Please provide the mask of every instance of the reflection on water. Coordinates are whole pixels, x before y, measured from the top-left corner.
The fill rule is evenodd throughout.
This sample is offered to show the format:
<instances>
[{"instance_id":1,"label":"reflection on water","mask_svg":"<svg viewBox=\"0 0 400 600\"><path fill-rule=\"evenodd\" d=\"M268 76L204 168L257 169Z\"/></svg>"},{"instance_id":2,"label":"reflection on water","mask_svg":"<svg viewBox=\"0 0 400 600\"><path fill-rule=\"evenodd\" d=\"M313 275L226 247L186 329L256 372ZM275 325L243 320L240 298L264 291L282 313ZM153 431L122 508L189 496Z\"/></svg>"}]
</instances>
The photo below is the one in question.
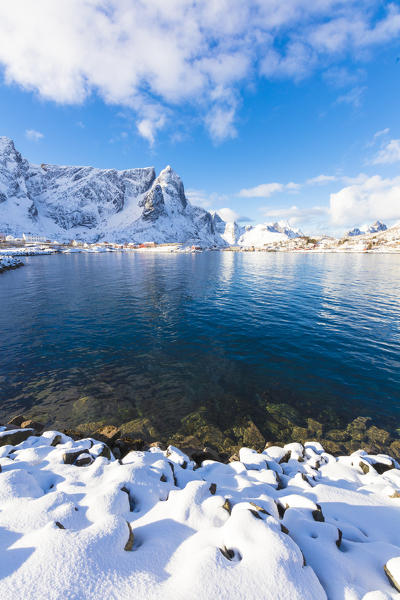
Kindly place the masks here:
<instances>
[{"instance_id":1,"label":"reflection on water","mask_svg":"<svg viewBox=\"0 0 400 600\"><path fill-rule=\"evenodd\" d=\"M399 414L400 380L400 255L243 254L219 252L189 255L139 254L78 254L26 258L27 267L0 276L0 329L2 340L0 363L0 417L26 409L54 423L76 424L103 418L115 422L148 416L162 430L174 430L182 416L203 405L223 427L240 415L258 411L266 398L291 404L318 418L323 407L353 415L366 414L376 417Z\"/></svg>"}]
</instances>

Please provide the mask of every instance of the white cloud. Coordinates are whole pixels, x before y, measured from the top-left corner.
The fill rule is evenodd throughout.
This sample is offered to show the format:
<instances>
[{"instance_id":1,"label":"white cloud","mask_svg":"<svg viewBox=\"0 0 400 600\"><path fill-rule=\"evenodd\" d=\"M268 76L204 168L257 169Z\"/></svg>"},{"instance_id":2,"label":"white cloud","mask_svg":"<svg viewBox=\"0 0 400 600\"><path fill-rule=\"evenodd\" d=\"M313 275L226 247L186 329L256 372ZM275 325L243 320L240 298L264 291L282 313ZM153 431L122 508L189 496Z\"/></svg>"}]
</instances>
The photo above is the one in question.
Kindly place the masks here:
<instances>
[{"instance_id":1,"label":"white cloud","mask_svg":"<svg viewBox=\"0 0 400 600\"><path fill-rule=\"evenodd\" d=\"M285 185L277 182L273 182L259 185L251 188L247 188L240 190L239 195L240 197L255 198L266 198L270 197L274 193L283 191L285 189Z\"/></svg>"},{"instance_id":2,"label":"white cloud","mask_svg":"<svg viewBox=\"0 0 400 600\"><path fill-rule=\"evenodd\" d=\"M336 193L330 194L330 215L333 223L337 225L351 225L378 220L379 219L388 221L400 219L400 177L396 177L392 179L384 179L377 175L365 179L362 183L360 183L348 186Z\"/></svg>"},{"instance_id":3,"label":"white cloud","mask_svg":"<svg viewBox=\"0 0 400 600\"><path fill-rule=\"evenodd\" d=\"M372 159L371 164L392 164L400 161L400 139L393 139L385 145L381 149L376 156Z\"/></svg>"},{"instance_id":4,"label":"white cloud","mask_svg":"<svg viewBox=\"0 0 400 600\"><path fill-rule=\"evenodd\" d=\"M278 208L267 208L265 207L261 209L263 215L269 219L275 221L284 220L292 227L306 225L312 229L321 229L321 227L326 227L326 223L329 210L328 207L317 206L311 207L306 207L290 206L292 207Z\"/></svg>"},{"instance_id":5,"label":"white cloud","mask_svg":"<svg viewBox=\"0 0 400 600\"><path fill-rule=\"evenodd\" d=\"M226 108L215 106L208 114L205 120L211 136L216 142L220 142L228 138L235 138L237 133L234 124L235 112L234 108Z\"/></svg>"},{"instance_id":6,"label":"white cloud","mask_svg":"<svg viewBox=\"0 0 400 600\"><path fill-rule=\"evenodd\" d=\"M321 174L306 180L306 183L290 182L285 184L276 182L266 183L250 188L245 188L240 191L238 195L241 197L254 198L268 198L274 193L286 191L293 193L299 192L304 185L315 185L326 184L337 180L339 179L335 176Z\"/></svg>"},{"instance_id":7,"label":"white cloud","mask_svg":"<svg viewBox=\"0 0 400 600\"><path fill-rule=\"evenodd\" d=\"M37 142L38 141L44 137L44 134L40 132L33 129L28 129L25 131L25 135L28 140Z\"/></svg>"},{"instance_id":8,"label":"white cloud","mask_svg":"<svg viewBox=\"0 0 400 600\"><path fill-rule=\"evenodd\" d=\"M186 196L193 205L199 206L207 210L214 206L222 204L228 202L228 196L224 194L220 194L213 192L209 193L203 190L190 188L185 191Z\"/></svg>"},{"instance_id":9,"label":"white cloud","mask_svg":"<svg viewBox=\"0 0 400 600\"><path fill-rule=\"evenodd\" d=\"M210 198L205 191L201 190L193 189L189 189L185 191L186 196L193 205L203 207L201 208L209 209L212 204Z\"/></svg>"},{"instance_id":10,"label":"white cloud","mask_svg":"<svg viewBox=\"0 0 400 600\"><path fill-rule=\"evenodd\" d=\"M161 128L187 105L196 111L216 142L234 136L237 109L240 105L240 87L261 77L284 77L296 80L309 76L316 69L343 63L343 59L358 60L368 58L367 50L397 39L400 33L400 8L394 3L381 4L375 0L369 0L367 8L357 0L285 0L201 0L148 0L141 2L134 0L3 0L0 4L0 63L3 67L6 84L16 84L45 98L60 103L82 103L92 94L98 94L105 102L129 108L136 116L138 132L152 144ZM364 88L355 87L348 93L342 95L339 101L358 105ZM335 76L345 85L354 85L352 74L343 70ZM188 121L193 120L193 113L187 112Z\"/></svg>"},{"instance_id":11,"label":"white cloud","mask_svg":"<svg viewBox=\"0 0 400 600\"><path fill-rule=\"evenodd\" d=\"M307 180L306 182L308 185L323 184L329 183L337 180L336 176L321 174L319 175L314 177Z\"/></svg>"},{"instance_id":12,"label":"white cloud","mask_svg":"<svg viewBox=\"0 0 400 600\"><path fill-rule=\"evenodd\" d=\"M226 207L227 208L221 208L216 211L219 216L226 222L229 222L238 221L240 216L238 213L230 208Z\"/></svg>"}]
</instances>

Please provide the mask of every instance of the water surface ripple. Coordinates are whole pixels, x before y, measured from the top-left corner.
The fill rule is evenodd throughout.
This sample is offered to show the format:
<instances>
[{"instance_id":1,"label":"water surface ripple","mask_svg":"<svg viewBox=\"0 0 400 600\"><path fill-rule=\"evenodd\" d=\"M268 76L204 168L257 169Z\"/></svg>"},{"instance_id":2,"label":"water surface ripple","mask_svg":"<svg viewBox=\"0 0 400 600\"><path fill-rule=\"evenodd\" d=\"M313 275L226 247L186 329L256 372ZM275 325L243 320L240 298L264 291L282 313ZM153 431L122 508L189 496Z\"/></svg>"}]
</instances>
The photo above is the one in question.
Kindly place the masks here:
<instances>
[{"instance_id":1,"label":"water surface ripple","mask_svg":"<svg viewBox=\"0 0 400 600\"><path fill-rule=\"evenodd\" d=\"M298 406L312 406L317 419L322 407L350 414L367 414L376 418L400 415L400 255L275 254L215 253L176 255L130 253L57 255L26 258L26 267L0 275L0 321L1 343L0 370L0 417L22 410L32 410L55 423L65 421L71 424L104 418L119 421L148 415L161 426L173 428L183 415L205 405L212 412L228 413L231 406L250 407L264 397Z\"/></svg>"}]
</instances>

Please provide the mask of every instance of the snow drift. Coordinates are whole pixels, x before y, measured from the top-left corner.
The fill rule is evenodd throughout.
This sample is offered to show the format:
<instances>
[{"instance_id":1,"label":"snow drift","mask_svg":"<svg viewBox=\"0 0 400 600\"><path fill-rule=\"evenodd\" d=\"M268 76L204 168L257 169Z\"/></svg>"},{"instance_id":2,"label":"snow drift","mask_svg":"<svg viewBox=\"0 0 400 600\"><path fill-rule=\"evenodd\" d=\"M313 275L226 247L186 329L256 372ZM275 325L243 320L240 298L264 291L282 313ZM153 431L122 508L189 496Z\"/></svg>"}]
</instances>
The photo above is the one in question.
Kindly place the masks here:
<instances>
[{"instance_id":1,"label":"snow drift","mask_svg":"<svg viewBox=\"0 0 400 600\"><path fill-rule=\"evenodd\" d=\"M107 446L93 439L74 440L54 430L36 436L33 429L3 429L0 433L0 597L4 600L48 598L54 600L96 600L100 598L162 600L244 600L381 600L400 597L396 591L400 572L400 464L386 455L373 456L361 451L337 458L327 453L318 442L267 447L262 453L243 447L238 460L225 464L207 459L198 468L183 452L171 446L164 452L158 447L128 453L122 460L115 460Z\"/></svg>"}]
</instances>

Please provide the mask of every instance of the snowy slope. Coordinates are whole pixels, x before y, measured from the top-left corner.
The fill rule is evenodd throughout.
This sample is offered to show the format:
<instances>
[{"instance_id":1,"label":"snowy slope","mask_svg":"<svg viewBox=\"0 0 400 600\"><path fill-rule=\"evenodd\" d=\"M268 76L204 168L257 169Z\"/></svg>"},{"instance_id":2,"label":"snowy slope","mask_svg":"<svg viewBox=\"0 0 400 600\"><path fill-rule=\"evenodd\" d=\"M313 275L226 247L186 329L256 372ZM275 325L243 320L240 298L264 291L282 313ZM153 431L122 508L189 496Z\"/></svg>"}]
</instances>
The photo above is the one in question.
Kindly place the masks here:
<instances>
[{"instance_id":1,"label":"snowy slope","mask_svg":"<svg viewBox=\"0 0 400 600\"><path fill-rule=\"evenodd\" d=\"M262 247L268 244L272 244L286 241L303 235L301 231L291 228L285 222L279 222L253 225L241 226L234 222L226 222L215 212L212 213L215 228L228 245L233 246L240 246L247 247L251 246L258 247Z\"/></svg>"},{"instance_id":2,"label":"snowy slope","mask_svg":"<svg viewBox=\"0 0 400 600\"><path fill-rule=\"evenodd\" d=\"M189 203L185 196L183 184L178 175L169 166L157 176L153 168L142 168L119 171L112 169L99 169L91 167L69 167L43 164L39 166L31 164L20 155L9 138L0 137L0 232L19 236L25 234L41 235L67 242L73 238L91 241L103 240L121 242L131 241L180 242L194 242L206 245L225 245L224 241L215 229L212 216L206 211Z\"/></svg>"},{"instance_id":3,"label":"snowy slope","mask_svg":"<svg viewBox=\"0 0 400 600\"><path fill-rule=\"evenodd\" d=\"M263 247L264 245L273 244L281 242L285 242L296 237L299 237L303 234L298 230L293 229L284 223L279 222L275 223L258 224L254 226L246 226L242 231L237 241L237 245L247 247L245 246Z\"/></svg>"},{"instance_id":4,"label":"snowy slope","mask_svg":"<svg viewBox=\"0 0 400 600\"><path fill-rule=\"evenodd\" d=\"M363 451L337 458L324 451L318 442L269 447L260 454L248 448L241 448L239 459L228 464L207 460L198 469L188 456L171 446L165 452L154 446L145 452L131 452L118 462L104 444L91 439L74 440L53 430L34 436L32 429L0 430L0 597L4 600L48 598L52 600L144 599L149 600L329 600L388 600L400 597L393 586L400 581L400 465L386 455L372 456Z\"/></svg>"}]
</instances>

